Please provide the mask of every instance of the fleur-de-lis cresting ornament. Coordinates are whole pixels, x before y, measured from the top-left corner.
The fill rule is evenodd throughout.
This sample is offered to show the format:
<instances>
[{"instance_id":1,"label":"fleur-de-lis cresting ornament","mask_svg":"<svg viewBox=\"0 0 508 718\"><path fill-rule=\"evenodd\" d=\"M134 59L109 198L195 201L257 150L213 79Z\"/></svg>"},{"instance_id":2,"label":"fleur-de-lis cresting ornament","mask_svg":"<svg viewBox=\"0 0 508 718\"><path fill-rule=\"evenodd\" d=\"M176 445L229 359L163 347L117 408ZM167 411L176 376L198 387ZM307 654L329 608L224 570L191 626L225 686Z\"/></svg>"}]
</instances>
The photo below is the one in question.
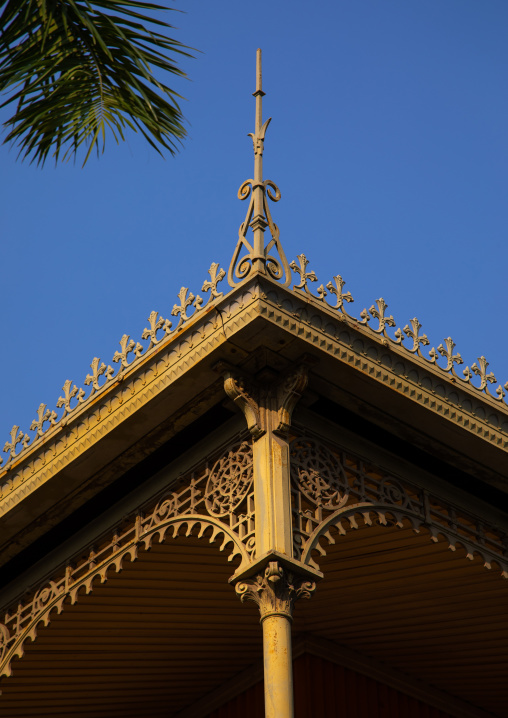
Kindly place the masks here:
<instances>
[{"instance_id":1,"label":"fleur-de-lis cresting ornament","mask_svg":"<svg viewBox=\"0 0 508 718\"><path fill-rule=\"evenodd\" d=\"M420 349L420 345L429 345L429 341L426 334L420 335L419 331L422 327L422 326L416 317L410 320L411 328L407 324L403 329L404 333L413 340L413 346L410 348L408 348L409 351L421 355Z\"/></svg>"},{"instance_id":2,"label":"fleur-de-lis cresting ornament","mask_svg":"<svg viewBox=\"0 0 508 718\"><path fill-rule=\"evenodd\" d=\"M346 314L344 307L344 301L351 304L354 300L350 292L344 293L342 292L345 282L341 275L336 275L326 285L331 294L336 295L336 301L335 308Z\"/></svg>"},{"instance_id":3,"label":"fleur-de-lis cresting ornament","mask_svg":"<svg viewBox=\"0 0 508 718\"><path fill-rule=\"evenodd\" d=\"M456 346L451 337L449 337L444 339L445 346L442 344L439 345L437 349L440 354L445 357L447 361L447 366L443 369L448 372L450 371L454 371L454 364L458 365L463 364L463 359L459 353L453 355L453 350Z\"/></svg>"},{"instance_id":4,"label":"fleur-de-lis cresting ornament","mask_svg":"<svg viewBox=\"0 0 508 718\"><path fill-rule=\"evenodd\" d=\"M317 281L317 277L314 271L306 272L306 269L309 261L304 253L297 255L299 267L293 259L290 265L291 269L300 276L300 283L293 285L293 289L304 291L309 294L308 281L314 282Z\"/></svg>"},{"instance_id":5,"label":"fleur-de-lis cresting ornament","mask_svg":"<svg viewBox=\"0 0 508 718\"><path fill-rule=\"evenodd\" d=\"M203 284L202 291L205 292L211 291L207 302L211 302L213 299L222 297L224 292L217 292L217 285L226 275L224 268L219 270L219 264L214 262L213 261L208 272L210 275L210 280L206 280Z\"/></svg>"},{"instance_id":6,"label":"fleur-de-lis cresting ornament","mask_svg":"<svg viewBox=\"0 0 508 718\"><path fill-rule=\"evenodd\" d=\"M127 369L129 366L128 355L133 352L138 359L143 351L142 345L129 338L131 336L124 334L120 341L121 351L116 351L113 357L113 362L117 363L120 362L120 371Z\"/></svg>"},{"instance_id":7,"label":"fleur-de-lis cresting ornament","mask_svg":"<svg viewBox=\"0 0 508 718\"><path fill-rule=\"evenodd\" d=\"M11 430L10 435L10 440L5 443L3 450L4 452L9 454L8 458L8 462L12 461L17 455L16 450L17 445L21 443L24 450L30 441L30 437L26 434L23 433L17 425L14 425Z\"/></svg>"},{"instance_id":8,"label":"fleur-de-lis cresting ornament","mask_svg":"<svg viewBox=\"0 0 508 718\"><path fill-rule=\"evenodd\" d=\"M162 329L164 330L166 337L170 332L173 323L169 319L165 319L159 315L157 311L152 311L149 316L148 319L150 327L144 329L142 335L143 340L150 339L149 345L147 351L160 342L161 340L157 338L157 332Z\"/></svg>"},{"instance_id":9,"label":"fleur-de-lis cresting ornament","mask_svg":"<svg viewBox=\"0 0 508 718\"><path fill-rule=\"evenodd\" d=\"M175 303L171 313L174 317L180 315L179 325L188 320L190 318L187 314L187 308L192 305L195 307L196 311L201 307L203 300L199 295L196 298L186 287L182 287L177 295L180 301L179 305Z\"/></svg>"},{"instance_id":10,"label":"fleur-de-lis cresting ornament","mask_svg":"<svg viewBox=\"0 0 508 718\"><path fill-rule=\"evenodd\" d=\"M46 404L41 403L37 411L37 418L32 421L30 428L31 431L36 431L36 439L40 437L45 433L43 428L44 422L49 421L51 426L55 425L57 420L57 416L56 412L46 409Z\"/></svg>"},{"instance_id":11,"label":"fleur-de-lis cresting ornament","mask_svg":"<svg viewBox=\"0 0 508 718\"><path fill-rule=\"evenodd\" d=\"M369 312L374 318L378 319L379 325L377 329L371 329L376 333L385 333L386 326L394 327L396 323L392 315L388 316L385 316L385 312L388 306L383 298L376 300L375 305L370 306Z\"/></svg>"},{"instance_id":12,"label":"fleur-de-lis cresting ornament","mask_svg":"<svg viewBox=\"0 0 508 718\"><path fill-rule=\"evenodd\" d=\"M100 363L101 359L95 356L91 363L92 374L87 374L84 381L85 385L89 385L92 384L92 388L90 392L90 397L100 388L98 381L100 376L104 374L107 382L110 378L111 379L114 371L111 366L106 366L104 362Z\"/></svg>"},{"instance_id":13,"label":"fleur-de-lis cresting ornament","mask_svg":"<svg viewBox=\"0 0 508 718\"><path fill-rule=\"evenodd\" d=\"M482 391L486 391L488 394L488 383L494 384L497 381L495 375L491 372L487 374L487 369L489 364L484 356L478 357L479 366L475 363L472 364L471 367L472 372L480 377L480 385L478 388Z\"/></svg>"},{"instance_id":14,"label":"fleur-de-lis cresting ornament","mask_svg":"<svg viewBox=\"0 0 508 718\"><path fill-rule=\"evenodd\" d=\"M66 380L62 388L65 396L59 398L56 405L59 408L65 407L61 419L67 416L73 410L70 405L73 398L75 397L79 405L83 402L85 396L85 392L82 388L78 388L75 384L72 388L72 380Z\"/></svg>"}]
</instances>

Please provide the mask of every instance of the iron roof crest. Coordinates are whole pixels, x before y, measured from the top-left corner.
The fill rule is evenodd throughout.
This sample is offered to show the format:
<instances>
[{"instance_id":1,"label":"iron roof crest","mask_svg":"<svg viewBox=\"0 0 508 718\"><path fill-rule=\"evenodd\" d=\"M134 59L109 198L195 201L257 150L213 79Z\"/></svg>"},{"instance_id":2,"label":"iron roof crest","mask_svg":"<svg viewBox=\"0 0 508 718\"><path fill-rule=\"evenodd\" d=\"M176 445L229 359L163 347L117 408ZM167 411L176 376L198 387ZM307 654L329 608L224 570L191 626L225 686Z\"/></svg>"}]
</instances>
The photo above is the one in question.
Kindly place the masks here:
<instances>
[{"instance_id":1,"label":"iron roof crest","mask_svg":"<svg viewBox=\"0 0 508 718\"><path fill-rule=\"evenodd\" d=\"M265 134L271 118L262 123L262 96L261 50L257 49L256 111L255 132L248 135L253 139L254 159L254 179L245 180L237 193L240 200L250 199L245 219L240 226L238 239L227 274L228 283L234 288L244 280L258 273L276 281L290 291L333 314L352 328L357 328L377 337L386 347L395 346L435 367L458 387L463 386L493 400L503 412L507 411L506 397L508 382L492 391L490 387L498 382L484 356L463 370L461 376L456 370L463 360L450 336L425 355L421 349L430 344L427 335L420 333L422 326L416 317L402 328L396 328L395 318L386 312L388 306L382 297L360 312L359 320L345 309L353 300L351 293L343 291L345 281L339 273L325 285L321 283L313 294L309 285L319 281L314 271L306 271L309 261L304 253L297 255L297 262L288 263L281 244L277 225L272 220L268 200L278 202L282 193L272 180L263 180L262 162ZM178 318L174 323L154 310L148 317L149 326L140 334L145 345L124 334L120 341L120 350L114 353L111 361L119 366L116 370L95 356L90 365L91 371L83 381L89 392L68 379L62 387L63 395L55 402L60 414L41 403L30 426L31 435L14 425L2 450L8 456L5 462L0 458L1 473L5 474L20 459L42 444L76 415L80 409L99 394L106 392L113 384L173 339L187 323L229 295L217 289L227 273L214 261L208 271L210 278L204 281L201 291L209 295L205 299L198 294L194 295L187 287L182 287L170 314ZM271 237L265 245L264 233L268 227ZM298 277L291 288L291 269ZM253 236L252 244L246 237L250 226Z\"/></svg>"}]
</instances>

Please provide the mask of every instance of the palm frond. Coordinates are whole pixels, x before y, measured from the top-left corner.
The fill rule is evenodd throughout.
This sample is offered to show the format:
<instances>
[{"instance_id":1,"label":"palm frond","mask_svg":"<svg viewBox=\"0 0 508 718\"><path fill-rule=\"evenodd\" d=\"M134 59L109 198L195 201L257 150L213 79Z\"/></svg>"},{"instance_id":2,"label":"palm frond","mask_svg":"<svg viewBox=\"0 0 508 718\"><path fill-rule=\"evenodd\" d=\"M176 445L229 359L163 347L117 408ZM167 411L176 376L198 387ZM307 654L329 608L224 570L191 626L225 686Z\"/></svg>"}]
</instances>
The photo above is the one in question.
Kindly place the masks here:
<instances>
[{"instance_id":1,"label":"palm frond","mask_svg":"<svg viewBox=\"0 0 508 718\"><path fill-rule=\"evenodd\" d=\"M178 101L181 96L153 75L153 71L185 77L171 56L191 56L188 48L162 33L173 27L155 15L165 7L141 0L8 0L3 5L0 22L0 91L9 95L0 107L15 104L14 115L5 123L8 133L4 141L16 144L22 157L43 165L51 153L56 161L75 156L83 144L87 149L84 165L93 151L103 152L108 128L117 142L123 140L125 127L140 132L159 153L166 150L173 154L186 133Z\"/></svg>"}]
</instances>

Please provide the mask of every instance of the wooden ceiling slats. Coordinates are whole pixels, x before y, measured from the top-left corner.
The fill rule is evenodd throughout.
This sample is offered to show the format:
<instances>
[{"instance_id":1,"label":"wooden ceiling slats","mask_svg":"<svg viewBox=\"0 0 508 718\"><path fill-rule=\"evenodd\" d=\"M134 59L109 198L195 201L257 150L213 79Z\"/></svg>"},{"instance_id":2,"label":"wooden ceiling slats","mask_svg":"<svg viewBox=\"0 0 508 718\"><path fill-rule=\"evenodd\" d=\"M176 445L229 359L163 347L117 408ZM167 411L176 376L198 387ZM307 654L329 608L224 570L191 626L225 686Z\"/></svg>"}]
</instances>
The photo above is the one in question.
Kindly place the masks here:
<instances>
[{"instance_id":1,"label":"wooden ceiling slats","mask_svg":"<svg viewBox=\"0 0 508 718\"><path fill-rule=\"evenodd\" d=\"M467 589L470 584L463 582L463 575L448 571L433 572L431 565L428 570L422 574L415 574L411 577L403 575L398 577L394 576L387 580L386 576L382 575L383 565L379 564L375 572L371 572L368 576L360 576L357 582L344 570L342 579L336 579L332 582L341 588L341 595L348 591L354 591L355 595L360 599L371 594L373 589L380 592L412 596L418 594L423 596L427 593L433 593L435 589L435 584L422 581L422 576L431 576L437 580L444 579L440 585L445 595L455 587L457 583ZM482 568L482 574L476 577L476 583L479 583L490 592L497 592L500 587L508 592L508 582L499 575L494 575L487 570ZM332 580L327 580L327 584L331 584ZM340 600L340 596L336 597Z\"/></svg>"},{"instance_id":2,"label":"wooden ceiling slats","mask_svg":"<svg viewBox=\"0 0 508 718\"><path fill-rule=\"evenodd\" d=\"M377 577L379 565L383 565L382 581L388 584L393 581L399 582L403 575L406 585L412 580L431 570L434 575L446 574L457 569L457 563L466 559L459 556L452 556L449 561L439 557L434 558L428 553L419 558L417 566L408 556L403 560L390 556L388 560L372 562L359 560L353 564L344 562L341 566L341 571L336 580L340 580L340 576L347 571L349 580L359 577L361 583L373 575ZM460 576L458 570L456 575Z\"/></svg>"},{"instance_id":3,"label":"wooden ceiling slats","mask_svg":"<svg viewBox=\"0 0 508 718\"><path fill-rule=\"evenodd\" d=\"M175 641L185 639L193 642L207 638L213 639L216 635L218 629L227 630L231 628L232 623L216 624L215 630L203 624L189 628L181 627L168 628L164 627L158 628L153 626L142 628L130 628L127 632L125 624L121 623L119 628L112 628L103 622L98 625L93 623L88 630L82 623L79 627L72 625L72 634L74 638L79 639L85 637L97 639L102 638L110 642L121 634L130 636L134 640L140 638L164 637L164 639ZM258 626L252 627L241 624L242 636L253 642L262 633ZM68 626L64 628L60 627L48 641L48 646L50 640L57 642L68 636Z\"/></svg>"},{"instance_id":4,"label":"wooden ceiling slats","mask_svg":"<svg viewBox=\"0 0 508 718\"><path fill-rule=\"evenodd\" d=\"M453 576L458 580L464 580L464 574L467 574L469 566L474 570L478 568L478 564L469 564L462 557L458 557L449 564L436 560L432 562L431 557L425 564L418 566L413 565L409 570L395 562L391 567L381 561L368 567L357 564L348 565L344 562L338 564L341 570L334 576L329 574L328 582L339 582L343 587L351 586L356 588L359 594L363 588L374 585L397 586L406 587L406 590L419 585L419 579L421 575L431 573L437 577L442 576ZM473 577L469 574L470 582L477 581L482 577L484 581L505 582L508 589L508 582L497 574L482 567L481 574Z\"/></svg>"},{"instance_id":5,"label":"wooden ceiling slats","mask_svg":"<svg viewBox=\"0 0 508 718\"><path fill-rule=\"evenodd\" d=\"M348 621L344 619L344 629L354 633L359 639L365 634L369 635L373 631L380 636L393 634L393 631L401 632L405 629L411 628L411 633L417 641L421 636L430 635L425 625L415 626L415 622L419 619L417 614L406 616L402 612L399 616L393 610L380 619L378 615L374 614L363 619L359 616L347 616ZM440 620L436 620L433 628L439 632L440 628L452 637L463 635L465 630L467 633L464 639L469 640L469 635L475 636L475 628L477 633L484 630L487 632L500 633L507 637L507 629L495 631L484 616L476 616L475 622L475 612L463 610L458 618L452 614L442 616ZM317 632L326 630L329 623L326 619L306 622L308 628ZM503 621L503 614L500 610L498 614L491 614L491 620ZM430 612L422 613L419 616L422 622L434 615Z\"/></svg>"},{"instance_id":6,"label":"wooden ceiling slats","mask_svg":"<svg viewBox=\"0 0 508 718\"><path fill-rule=\"evenodd\" d=\"M440 611L450 607L453 603L458 604L462 603L477 607L487 605L497 606L504 600L501 596L493 594L489 586L485 583L484 590L478 593L473 593L467 584L462 584L456 589L455 581L452 586L444 585L442 592L430 587L424 592L401 590L393 591L390 587L380 586L374 582L369 593L363 590L357 591L338 582L328 582L339 595L331 595L326 597L326 603L332 609L337 603L342 604L345 596L352 600L349 609L352 613L356 608L359 613L371 603L373 595L375 595L377 604L393 605L394 596L405 610L412 610L413 606L418 606L420 610L426 606L430 609ZM301 610L310 613L305 603Z\"/></svg>"},{"instance_id":7,"label":"wooden ceiling slats","mask_svg":"<svg viewBox=\"0 0 508 718\"><path fill-rule=\"evenodd\" d=\"M5 718L69 718L118 718L168 718L261 658L261 631L256 607L241 605L227 581L234 569L216 547L190 539L190 543L169 541L143 553L120 574L110 573L106 584L96 583L90 595L80 594L75 605L65 605L61 615L52 614L50 626L39 628L37 641L25 645L25 658L13 662L14 677L2 681ZM506 697L508 622L505 609L508 584L483 568L480 561L471 562L442 543L433 544L425 533L416 534L406 529L366 527L339 537L319 561L325 575L312 600L297 603L294 626L295 634L302 630L347 646L440 689L489 708L495 715L504 716Z\"/></svg>"},{"instance_id":8,"label":"wooden ceiling slats","mask_svg":"<svg viewBox=\"0 0 508 718\"><path fill-rule=\"evenodd\" d=\"M472 618L478 610L478 606L482 605L482 613L489 614L491 620L502 619L507 606L499 599L492 599L481 604L472 602L453 611L450 602L430 601L421 602L415 601L415 604L405 597L397 596L397 608L394 607L394 596L384 599L379 598L377 592L373 592L378 612L382 611L384 616L388 617L393 616L396 621L411 621L418 617L433 616L437 614L442 616L441 623L459 622L462 617ZM361 623L368 622L371 617L368 612L372 606L373 600L362 602L361 607L353 598L348 609L348 623L355 623L359 620ZM322 607L332 612L339 612L346 596L343 592L342 601L338 600L323 602ZM317 627L317 619L313 622L309 610L305 616L305 620L310 622ZM487 622L485 614L479 619L486 622L486 630L490 624ZM401 607L398 603L401 600L405 603Z\"/></svg>"},{"instance_id":9,"label":"wooden ceiling slats","mask_svg":"<svg viewBox=\"0 0 508 718\"><path fill-rule=\"evenodd\" d=\"M436 592L436 586L431 584L420 591L413 592L399 587L397 597L405 602L421 606L428 604L435 605L436 609L449 605L450 601L459 599L463 601L467 600L472 604L479 601L483 603L493 600L491 587L487 580L474 583L467 581L458 581L454 578L453 583L440 586L440 590ZM376 602L386 601L393 604L393 590L391 586L385 586L376 581ZM358 594L355 590L355 608L361 609L371 603L372 599L371 592L362 591ZM340 583L342 595L347 591L344 584Z\"/></svg>"}]
</instances>

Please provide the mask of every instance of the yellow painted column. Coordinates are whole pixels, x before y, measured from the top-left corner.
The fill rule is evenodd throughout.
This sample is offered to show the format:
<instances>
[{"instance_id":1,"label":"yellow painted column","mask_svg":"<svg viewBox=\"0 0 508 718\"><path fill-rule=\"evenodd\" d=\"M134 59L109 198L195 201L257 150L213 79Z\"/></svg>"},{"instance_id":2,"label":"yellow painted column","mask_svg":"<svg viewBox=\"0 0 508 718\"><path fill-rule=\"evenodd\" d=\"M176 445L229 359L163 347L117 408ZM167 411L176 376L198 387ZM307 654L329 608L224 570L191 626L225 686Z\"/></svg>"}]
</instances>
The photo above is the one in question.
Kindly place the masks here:
<instances>
[{"instance_id":1,"label":"yellow painted column","mask_svg":"<svg viewBox=\"0 0 508 718\"><path fill-rule=\"evenodd\" d=\"M261 621L263 632L264 674L265 718L293 718L294 712L291 631L291 620L287 615L271 614L264 617Z\"/></svg>"},{"instance_id":2,"label":"yellow painted column","mask_svg":"<svg viewBox=\"0 0 508 718\"><path fill-rule=\"evenodd\" d=\"M242 601L251 600L257 604L260 612L263 637L265 702L265 718L293 718L294 712L292 667L291 626L294 603L300 598L310 598L317 585L308 577L286 569L277 561L270 561L264 570L251 577L236 584L235 589Z\"/></svg>"},{"instance_id":3,"label":"yellow painted column","mask_svg":"<svg viewBox=\"0 0 508 718\"><path fill-rule=\"evenodd\" d=\"M321 574L299 563L293 555L290 459L288 435L292 411L307 383L307 365L302 362L289 372L277 378L263 387L238 375L234 368L223 365L226 393L242 409L253 438L253 468L255 515L255 551L253 564L242 576L232 577L237 594L244 600L253 600L259 606L263 636L265 705L265 718L293 718L294 712L292 662L291 627L294 602L301 597L309 598L316 586L315 581Z\"/></svg>"},{"instance_id":4,"label":"yellow painted column","mask_svg":"<svg viewBox=\"0 0 508 718\"><path fill-rule=\"evenodd\" d=\"M293 550L292 540L291 492L290 483L289 450L287 440L274 434L270 426L261 437L253 442L254 491L256 511L256 558L266 555L272 551L277 551L291 558Z\"/></svg>"}]
</instances>

